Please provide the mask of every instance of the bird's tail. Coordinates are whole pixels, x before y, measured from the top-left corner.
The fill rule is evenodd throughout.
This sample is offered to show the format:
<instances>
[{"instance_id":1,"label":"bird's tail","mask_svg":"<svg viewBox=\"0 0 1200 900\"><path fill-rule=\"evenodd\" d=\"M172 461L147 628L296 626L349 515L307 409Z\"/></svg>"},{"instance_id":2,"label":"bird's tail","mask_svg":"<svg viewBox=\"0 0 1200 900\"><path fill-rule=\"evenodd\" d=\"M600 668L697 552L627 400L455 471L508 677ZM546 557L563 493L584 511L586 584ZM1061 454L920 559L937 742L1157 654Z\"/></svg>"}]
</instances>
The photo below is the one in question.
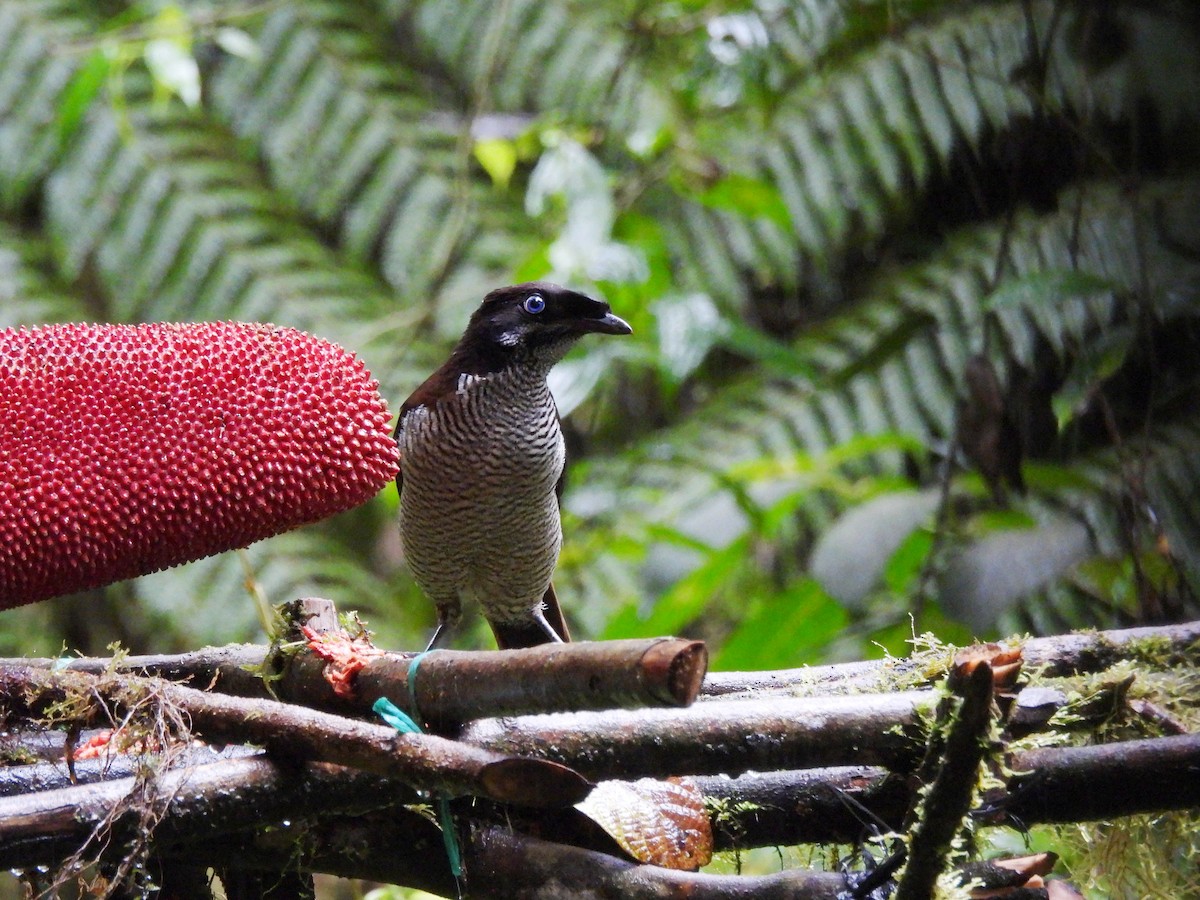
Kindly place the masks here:
<instances>
[{"instance_id":1,"label":"bird's tail","mask_svg":"<svg viewBox=\"0 0 1200 900\"><path fill-rule=\"evenodd\" d=\"M553 586L551 583L544 594L539 616L532 616L518 622L490 622L499 649L515 649L531 647L555 642L548 628L564 642L571 641L570 634Z\"/></svg>"}]
</instances>

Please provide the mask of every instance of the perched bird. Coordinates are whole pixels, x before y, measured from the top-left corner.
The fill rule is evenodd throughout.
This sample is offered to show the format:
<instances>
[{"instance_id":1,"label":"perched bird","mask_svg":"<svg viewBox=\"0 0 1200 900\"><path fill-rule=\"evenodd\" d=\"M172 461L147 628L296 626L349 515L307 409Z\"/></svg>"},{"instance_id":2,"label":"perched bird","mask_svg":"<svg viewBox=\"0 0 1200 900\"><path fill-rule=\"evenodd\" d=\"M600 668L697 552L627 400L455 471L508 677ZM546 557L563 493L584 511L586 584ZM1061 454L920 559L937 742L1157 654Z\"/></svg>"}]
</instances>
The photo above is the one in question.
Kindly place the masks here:
<instances>
[{"instance_id":1,"label":"perched bird","mask_svg":"<svg viewBox=\"0 0 1200 900\"><path fill-rule=\"evenodd\" d=\"M441 646L461 618L464 598L477 600L502 649L570 640L551 582L562 541L559 502L563 484L565 448L557 409L547 384L547 374L581 336L591 333L625 335L633 330L604 303L551 283L536 282L495 289L485 297L450 356L402 405L396 432L400 450L400 527L405 554L418 584L436 605L439 623L429 647Z\"/></svg>"}]
</instances>

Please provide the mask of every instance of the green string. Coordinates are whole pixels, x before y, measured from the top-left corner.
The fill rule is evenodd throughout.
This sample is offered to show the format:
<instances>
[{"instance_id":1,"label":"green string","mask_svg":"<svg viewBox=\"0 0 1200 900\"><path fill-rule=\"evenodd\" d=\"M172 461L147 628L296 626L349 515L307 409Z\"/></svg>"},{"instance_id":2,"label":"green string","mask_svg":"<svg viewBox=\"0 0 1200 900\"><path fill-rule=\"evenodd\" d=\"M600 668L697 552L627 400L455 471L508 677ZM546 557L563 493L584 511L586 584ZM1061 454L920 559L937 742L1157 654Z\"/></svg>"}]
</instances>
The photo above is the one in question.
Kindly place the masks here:
<instances>
[{"instance_id":1,"label":"green string","mask_svg":"<svg viewBox=\"0 0 1200 900\"><path fill-rule=\"evenodd\" d=\"M462 857L447 797L439 796L434 801L451 872L457 880L462 877ZM380 697L373 705L373 711L381 717L386 723L402 733L420 734L424 732L415 720L385 697ZM409 673L409 693L415 698L414 684L416 663L424 654L420 654L412 663Z\"/></svg>"},{"instance_id":2,"label":"green string","mask_svg":"<svg viewBox=\"0 0 1200 900\"><path fill-rule=\"evenodd\" d=\"M419 714L419 706L416 687L417 683L418 667L423 660L430 651L426 650L417 654L409 663L408 671L406 677L406 683L410 704L410 708L415 715Z\"/></svg>"}]
</instances>

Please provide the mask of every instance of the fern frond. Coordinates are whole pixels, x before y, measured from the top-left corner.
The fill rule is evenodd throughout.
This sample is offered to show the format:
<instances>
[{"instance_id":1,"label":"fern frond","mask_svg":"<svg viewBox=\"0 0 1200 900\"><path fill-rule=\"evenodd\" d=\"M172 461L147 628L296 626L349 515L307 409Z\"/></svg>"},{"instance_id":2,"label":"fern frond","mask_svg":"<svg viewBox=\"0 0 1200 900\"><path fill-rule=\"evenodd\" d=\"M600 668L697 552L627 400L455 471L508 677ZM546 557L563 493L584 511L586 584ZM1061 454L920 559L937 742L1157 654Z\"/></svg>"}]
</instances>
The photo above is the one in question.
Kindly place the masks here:
<instances>
[{"instance_id":1,"label":"fern frond","mask_svg":"<svg viewBox=\"0 0 1200 900\"><path fill-rule=\"evenodd\" d=\"M656 91L630 47L629 24L623 10L598 4L586 4L514 0L501 4L475 0L454 4L392 0L383 4L388 15L414 37L422 53L438 62L466 97L484 91L488 107L510 111L551 110L571 121L588 123L598 117L620 134L632 131L644 103L652 102L641 95Z\"/></svg>"},{"instance_id":2,"label":"fern frond","mask_svg":"<svg viewBox=\"0 0 1200 900\"><path fill-rule=\"evenodd\" d=\"M70 43L90 35L97 24L82 15L78 4L62 0L0 0L0 209L14 210L26 202L59 155L62 135L54 120L54 114L83 60L80 55L66 50Z\"/></svg>"},{"instance_id":3,"label":"fern frond","mask_svg":"<svg viewBox=\"0 0 1200 900\"><path fill-rule=\"evenodd\" d=\"M92 265L107 293L110 319L148 321L185 318L264 320L311 330L360 351L382 378L396 379L405 342L388 293L371 275L344 265L281 207L278 199L267 191L251 163L232 151L230 137L208 121L178 107L164 107L134 92L128 97L124 120L111 109L97 109L46 186L46 223L64 273L74 279Z\"/></svg>"},{"instance_id":4,"label":"fern frond","mask_svg":"<svg viewBox=\"0 0 1200 900\"><path fill-rule=\"evenodd\" d=\"M1196 97L1171 86L1199 78L1193 40L1185 27L1170 28L1171 12L1127 9L1121 22L1131 35L1123 56L1100 73L1071 42L1088 10L1048 2L963 5L933 24L912 29L896 39L886 39L860 57L803 86L786 100L760 158L784 195L802 247L817 260L835 259L858 241L872 241L911 214L913 202L935 173L945 172L956 152L979 153L985 142L1031 119L1066 116L1077 122L1134 120L1147 105L1167 122L1181 122ZM1182 68L1178 78L1146 78L1164 54ZM1034 56L1031 47L1046 51L1044 57Z\"/></svg>"},{"instance_id":5,"label":"fern frond","mask_svg":"<svg viewBox=\"0 0 1200 900\"><path fill-rule=\"evenodd\" d=\"M494 206L502 200L468 172L463 120L456 132L438 124L436 100L428 91L429 75L413 67L415 60L397 59L378 37L387 31L382 20L376 30L362 27L362 5L332 0L318 0L275 9L255 32L262 55L255 59L224 57L214 69L210 96L213 112L254 145L263 157L273 187L331 233L351 259L377 266L387 283L411 302L425 304L457 270L483 269L469 296L478 297L504 275L475 253L480 207ZM510 231L503 232L510 260L523 258L530 250ZM505 214L522 215L513 204L505 203Z\"/></svg>"},{"instance_id":6,"label":"fern frond","mask_svg":"<svg viewBox=\"0 0 1200 900\"><path fill-rule=\"evenodd\" d=\"M29 237L0 222L0 328L8 328L20 325L33 325L50 322L81 321L90 317L85 301L58 285L50 255L44 241Z\"/></svg>"},{"instance_id":7,"label":"fern frond","mask_svg":"<svg viewBox=\"0 0 1200 900\"><path fill-rule=\"evenodd\" d=\"M966 231L926 263L882 278L868 300L795 343L796 355L814 374L782 378L754 375L625 462L594 468L589 474L590 496L609 484L625 516L649 525L667 523L705 541L748 526L749 518L729 505L727 492L744 491L751 502L767 506L790 489L785 481L735 486L727 474L749 459L822 453L858 435L906 433L932 449L953 436L956 398L961 395L963 366L968 356L984 349L984 324L1000 258L1009 284L1067 260L1074 270L1104 284L1112 300L1098 304L1038 291L1014 292L1003 309L1005 346L992 352L1003 366L1034 366L1033 346L1047 346L1064 357L1129 313L1130 296L1151 307L1169 305L1178 291L1200 278L1200 264L1169 248L1169 238L1150 227L1155 220L1189 222L1199 205L1200 185L1188 180L1146 186L1134 203L1126 193L1111 189L1084 189L1064 196L1058 213L1049 216L1023 215L1012 227L990 226ZM823 529L846 501L831 497L813 497L797 509L809 528ZM886 450L847 469L851 473L895 474L901 472L901 455ZM1132 233L1141 236L1131 249L1116 250Z\"/></svg>"}]
</instances>

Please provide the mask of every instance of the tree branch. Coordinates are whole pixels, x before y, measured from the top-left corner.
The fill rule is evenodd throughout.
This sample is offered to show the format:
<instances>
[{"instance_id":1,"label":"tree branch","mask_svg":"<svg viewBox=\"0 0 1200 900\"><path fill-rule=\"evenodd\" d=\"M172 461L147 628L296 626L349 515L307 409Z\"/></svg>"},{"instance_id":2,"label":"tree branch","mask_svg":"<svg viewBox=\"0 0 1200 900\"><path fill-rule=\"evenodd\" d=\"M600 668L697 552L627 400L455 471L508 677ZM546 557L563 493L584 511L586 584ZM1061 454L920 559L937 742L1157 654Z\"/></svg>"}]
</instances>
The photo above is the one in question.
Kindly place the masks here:
<instances>
[{"instance_id":1,"label":"tree branch","mask_svg":"<svg viewBox=\"0 0 1200 900\"><path fill-rule=\"evenodd\" d=\"M974 816L987 824L1022 827L1036 824L1109 820L1128 815L1200 808L1200 734L1122 742L1096 746L1038 749L1013 754L1009 766L1016 773L1005 788L988 793ZM704 795L721 803L715 835L718 848L784 845L805 842L856 842L875 820L897 829L913 799L912 787L905 778L878 767L846 767L829 769L750 773L734 778L704 776L692 778Z\"/></svg>"},{"instance_id":2,"label":"tree branch","mask_svg":"<svg viewBox=\"0 0 1200 900\"><path fill-rule=\"evenodd\" d=\"M171 798L154 838L154 854L196 859L221 859L233 866L283 869L296 863L295 849L299 841L313 853L303 864L313 871L377 879L453 894L437 829L423 818L396 805L417 798L397 793L393 781L318 762L292 768L263 757L225 761L159 775L158 795ZM991 797L978 817L996 824L1108 819L1133 813L1199 806L1200 735L1094 747L1031 751L1013 758L1013 767L1032 772L1014 777L1009 793ZM694 777L700 791L723 807L715 822L719 846L740 848L809 842L858 841L875 814L892 823L900 819L912 795L906 780L879 769L844 769L746 774L738 778ZM0 867L49 865L63 858L134 789L133 778L88 787L73 787L0 801ZM506 808L471 805L460 813L503 824ZM227 833L261 821L274 823L270 830L254 834ZM383 802L389 806L376 820L353 811L376 808ZM413 847L413 854L394 852L396 847ZM559 838L576 839L559 828Z\"/></svg>"},{"instance_id":3,"label":"tree branch","mask_svg":"<svg viewBox=\"0 0 1200 900\"><path fill-rule=\"evenodd\" d=\"M420 717L443 727L481 716L520 715L555 711L690 705L698 695L708 662L704 642L671 638L573 643L506 651L435 651L420 658L417 697ZM409 705L408 673L415 654L386 652L365 661L355 680L356 697L349 699L336 695L324 677L325 663L309 651L272 658L266 646L234 645L179 655L131 656L118 661L102 658L64 660L38 659L0 660L0 667L29 667L101 674L111 671L161 677L237 696L264 698L268 696L342 713L369 713L373 702L383 695L402 707ZM260 675L271 672L270 695Z\"/></svg>"},{"instance_id":4,"label":"tree branch","mask_svg":"<svg viewBox=\"0 0 1200 900\"><path fill-rule=\"evenodd\" d=\"M992 692L992 667L984 661L968 667L957 667L951 679L951 688L959 701L958 709L948 724L944 748L937 773L921 805L919 818L912 831L906 864L895 894L895 900L921 900L933 896L937 878L944 871L952 840L961 828L969 809L986 749L986 735L991 722Z\"/></svg>"},{"instance_id":5,"label":"tree branch","mask_svg":"<svg viewBox=\"0 0 1200 900\"><path fill-rule=\"evenodd\" d=\"M570 805L585 796L590 786L579 776L567 768L547 761L506 757L432 735L400 734L390 727L365 723L280 702L214 695L162 681L119 675L97 676L76 672L52 673L36 669L0 669L0 702L10 715L40 717L73 703L79 708L71 720L80 724L110 724L140 707L157 711L168 708L185 715L190 733L214 742L259 743L284 758L326 761L396 778L406 784L451 796L476 795L519 804L555 806Z\"/></svg>"},{"instance_id":6,"label":"tree branch","mask_svg":"<svg viewBox=\"0 0 1200 900\"><path fill-rule=\"evenodd\" d=\"M396 806L392 778L421 787L493 797L496 802L458 801L453 806L459 831L488 835L503 825L583 845L550 851L514 834L494 860L464 837L468 862L502 874L511 865L548 875L552 864L589 866L607 896L650 896L654 891L695 890L702 896L737 896L733 885L680 875L653 878L604 853L575 857L609 847L608 839L589 834L574 810L550 813L513 808L540 793L569 808L569 791L587 787L576 775L541 760L571 763L591 777L689 774L712 803L718 846L741 848L808 841L855 841L875 827L895 827L912 801L912 786L901 776L915 768L939 694L931 690L801 699L766 690L766 699L709 698L690 707L488 718L469 723L458 732L459 743L439 738L401 738L389 729L273 701L216 696L154 679L28 669L0 671L0 709L10 722L22 716L107 725L130 716L132 729L166 737L194 732L216 741L254 741L271 749L271 790L299 805L278 808L225 773L183 790L174 770L123 782L46 792L48 775L63 781L62 767L30 766L7 772L9 789L42 793L0 800L1 827L27 830L0 833L0 866L59 863L106 822L114 835L136 831L138 802L149 804L158 827L147 851L165 864L227 859L231 871L302 867L454 893L436 827ZM1094 747L1042 750L1012 756L1010 788L974 813L984 823L1070 821L1200 806L1195 774L1200 767L1200 736L1183 736ZM1055 639L1067 655L1049 669L1059 673L1099 668L1121 657L1163 664L1186 663L1197 652L1180 643L1192 626ZM835 668L848 677L823 681L835 694L857 679L880 678L879 663ZM465 654L466 670L449 653L424 657L418 687L424 685L425 665L443 659L439 680L470 670L477 654ZM18 745L61 757L64 742L36 733L19 735ZM204 662L221 681L245 652L223 648ZM1026 728L1044 727L1062 692L1046 702L1033 696ZM345 797L334 787L299 794L316 765L332 785L351 778ZM807 873L754 884L754 890L808 889ZM307 757L362 766L369 774L327 764L291 762ZM535 879L513 881L518 896L537 896ZM80 762L76 770L86 778L102 774L106 764ZM971 768L961 750L943 748L941 772L952 758ZM937 819L952 832L962 818L955 811ZM203 829L224 815L228 824L218 837ZM293 826L248 832L256 824L286 820ZM393 807L377 816L356 811L382 802ZM554 648L541 658L570 657L577 648ZM77 823L64 811L78 804L86 815ZM199 811L193 816L176 792L184 791ZM367 806L338 812L360 795ZM473 678L499 677L487 664ZM393 850L420 844L415 857ZM805 766L859 764L827 771ZM443 710L458 703L449 687ZM514 760L495 752L534 757ZM1111 702L1096 714L1111 715Z\"/></svg>"},{"instance_id":7,"label":"tree branch","mask_svg":"<svg viewBox=\"0 0 1200 900\"><path fill-rule=\"evenodd\" d=\"M416 698L420 713L430 722L446 725L487 716L506 716L565 710L637 709L649 706L687 707L696 699L708 664L704 642L671 638L656 639L548 644L517 651L436 651L425 656L420 664ZM368 663L358 675L357 686L363 702L369 704L380 696L408 698L409 660L390 655Z\"/></svg>"},{"instance_id":8,"label":"tree branch","mask_svg":"<svg viewBox=\"0 0 1200 900\"><path fill-rule=\"evenodd\" d=\"M879 830L898 830L914 796L907 779L879 767L852 766L791 771L752 772L733 778L721 776L697 776L690 778L714 808L714 845L717 850L808 843L856 843Z\"/></svg>"},{"instance_id":9,"label":"tree branch","mask_svg":"<svg viewBox=\"0 0 1200 900\"><path fill-rule=\"evenodd\" d=\"M251 822L270 822L310 813L314 809L348 812L376 808L383 802L396 803L398 799L394 786L380 792L387 783L376 777L321 763L311 763L298 767L284 765L262 755L182 768L156 774L151 781L154 795L166 803L166 812L155 831L154 839L160 843L215 835L244 827ZM0 798L0 866L7 868L35 866L57 862L79 849L80 844L101 826L108 826L119 849L126 832L139 826L137 809L121 805L139 790L138 778L129 777L88 785L79 785L14 797Z\"/></svg>"},{"instance_id":10,"label":"tree branch","mask_svg":"<svg viewBox=\"0 0 1200 900\"><path fill-rule=\"evenodd\" d=\"M560 761L594 780L605 778L661 777L671 774L735 774L747 771L848 764L881 765L902 772L912 767L923 743L918 718L933 711L938 697L931 691L882 695L755 701L711 701L683 709L564 714L481 720L467 724L457 735L458 739L495 752Z\"/></svg>"},{"instance_id":11,"label":"tree branch","mask_svg":"<svg viewBox=\"0 0 1200 900\"><path fill-rule=\"evenodd\" d=\"M585 896L599 900L660 900L664 897L686 897L690 900L717 900L754 898L761 900L836 900L846 881L841 874L792 869L765 876L729 876L682 872L634 863L605 854L510 833L498 827L478 832L471 841L470 884L473 897L530 900Z\"/></svg>"},{"instance_id":12,"label":"tree branch","mask_svg":"<svg viewBox=\"0 0 1200 900\"><path fill-rule=\"evenodd\" d=\"M1015 774L1004 798L988 797L989 805L1002 815L984 817L990 822L1035 823L1057 823L1107 819L1133 814L1200 808L1200 733L1073 748L1044 748L1015 754L1010 765Z\"/></svg>"},{"instance_id":13,"label":"tree branch","mask_svg":"<svg viewBox=\"0 0 1200 900\"><path fill-rule=\"evenodd\" d=\"M933 683L946 675L951 656L943 649L906 657L761 672L708 673L699 700L740 695L762 698L766 694L784 694L790 696L827 696L896 690L898 685L917 686ZM1179 624L1061 635L1018 641L1026 669L1040 669L1046 676L1055 677L1102 671L1123 660L1143 660L1151 656L1159 663L1200 665L1200 621Z\"/></svg>"}]
</instances>

